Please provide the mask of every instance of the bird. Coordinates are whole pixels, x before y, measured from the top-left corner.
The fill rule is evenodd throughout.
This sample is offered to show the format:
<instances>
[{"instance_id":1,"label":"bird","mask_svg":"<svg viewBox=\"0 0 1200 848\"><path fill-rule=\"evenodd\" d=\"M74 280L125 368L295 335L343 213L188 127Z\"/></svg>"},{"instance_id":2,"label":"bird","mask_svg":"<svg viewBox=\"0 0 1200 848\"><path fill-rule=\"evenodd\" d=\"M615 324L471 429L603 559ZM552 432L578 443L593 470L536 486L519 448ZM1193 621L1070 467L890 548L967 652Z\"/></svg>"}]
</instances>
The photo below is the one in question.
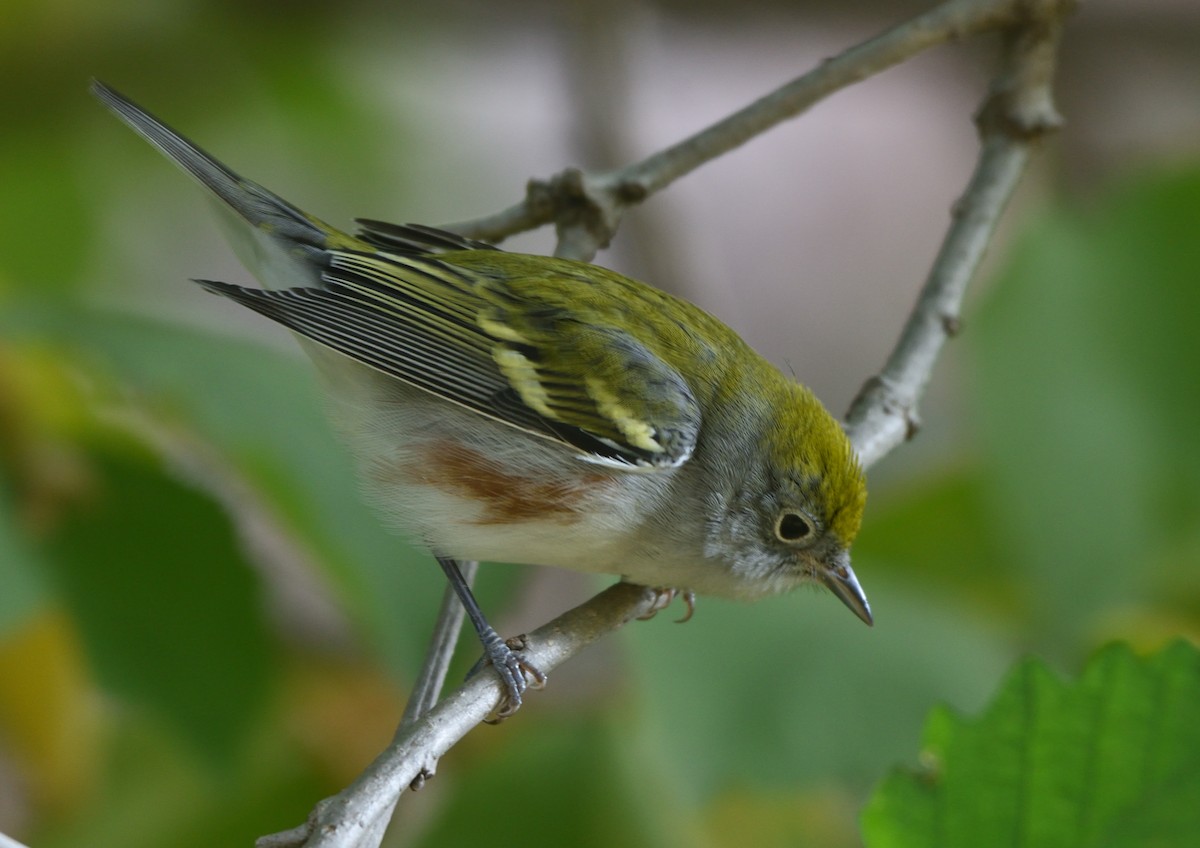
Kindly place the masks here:
<instances>
[{"instance_id":1,"label":"bird","mask_svg":"<svg viewBox=\"0 0 1200 848\"><path fill-rule=\"evenodd\" d=\"M511 252L434 227L359 219L354 234L335 228L231 170L116 90L95 79L91 91L115 115L208 190L218 202L231 244L260 287L202 279L194 282L293 331L326 387L335 428L349 445L366 499L386 521L426 547L438 561L465 610L502 685L499 717L515 713L527 688L546 678L490 626L458 567L466 559L545 565L607 575L672 593L705 595L750 600L811 584L825 587L869 626L874 617L848 557L866 505L866 476L845 431L809 389L780 372L721 321L689 302L592 263Z\"/></svg>"}]
</instances>

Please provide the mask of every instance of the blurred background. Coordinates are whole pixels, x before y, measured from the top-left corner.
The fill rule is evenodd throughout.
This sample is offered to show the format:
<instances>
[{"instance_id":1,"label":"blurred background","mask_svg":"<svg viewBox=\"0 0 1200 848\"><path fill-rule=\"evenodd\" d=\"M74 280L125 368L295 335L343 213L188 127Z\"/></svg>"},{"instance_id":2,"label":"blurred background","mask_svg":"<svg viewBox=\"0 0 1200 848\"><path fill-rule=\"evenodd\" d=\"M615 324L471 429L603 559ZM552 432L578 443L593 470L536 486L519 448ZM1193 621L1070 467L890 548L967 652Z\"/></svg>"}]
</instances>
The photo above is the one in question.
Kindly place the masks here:
<instances>
[{"instance_id":1,"label":"blurred background","mask_svg":"<svg viewBox=\"0 0 1200 848\"><path fill-rule=\"evenodd\" d=\"M200 190L87 96L92 75L117 87L242 173L336 225L358 216L435 224L488 214L519 200L530 177L628 163L693 132L855 43L932 4L803 2L301 2L5 0L0 5L0 761L0 831L39 846L231 846L302 822L315 801L342 788L390 738L432 624L443 581L431 559L382 529L358 499L347 456L328 430L310 370L287 333L188 283L190 277L250 281L224 244ZM748 606L702 598L693 622L679 628L668 615L632 626L559 671L513 721L471 733L422 792L404 798L388 845L438 845L855 846L861 804L890 767L915 760L924 716L936 704L978 711L1016 658L1033 653L1070 675L1100 643L1121 638L1144 650L1200 632L1200 347L1200 7L1186 0L1089 0L1066 33L1058 94L1067 127L1042 150L1018 194L924 405L921 435L871 472L872 496L854 560L878 619L868 630L826 593L801 593ZM599 262L693 299L722 318L841 413L892 346L977 154L972 118L994 66L994 38L942 47L851 89L694 174L632 212ZM527 631L586 598L605 582L548 569L493 565L482 570L478 594L503 633ZM553 241L545 230L504 246L546 253ZM476 656L465 643L456 677Z\"/></svg>"}]
</instances>

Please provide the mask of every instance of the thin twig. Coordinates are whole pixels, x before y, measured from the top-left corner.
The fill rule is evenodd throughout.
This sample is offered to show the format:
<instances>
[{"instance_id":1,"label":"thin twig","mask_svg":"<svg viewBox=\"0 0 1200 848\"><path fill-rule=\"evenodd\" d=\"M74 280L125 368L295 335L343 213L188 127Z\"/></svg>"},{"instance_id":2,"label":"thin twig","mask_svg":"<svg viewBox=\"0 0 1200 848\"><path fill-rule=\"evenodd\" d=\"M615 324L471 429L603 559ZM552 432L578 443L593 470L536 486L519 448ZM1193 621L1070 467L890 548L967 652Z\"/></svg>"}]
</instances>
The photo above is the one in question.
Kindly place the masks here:
<instances>
[{"instance_id":1,"label":"thin twig","mask_svg":"<svg viewBox=\"0 0 1200 848\"><path fill-rule=\"evenodd\" d=\"M641 201L704 164L732 150L786 120L797 117L824 97L902 62L927 48L1016 22L1022 17L1020 0L951 0L840 54L700 132L629 166L595 175L569 168L548 180L530 180L525 200L495 215L447 225L448 229L479 240L500 241L511 235L554 222L558 230L560 243L555 255L588 260L613 237L624 209Z\"/></svg>"},{"instance_id":2,"label":"thin twig","mask_svg":"<svg viewBox=\"0 0 1200 848\"><path fill-rule=\"evenodd\" d=\"M642 162L594 179L572 170L560 176L577 198L606 181L617 181L627 195L621 203L636 202L636 193L657 190L706 161L806 108L819 97L892 65L935 43L990 28L1005 28L1006 46L1002 67L977 118L982 138L981 155L923 290L883 371L866 383L847 416L847 430L865 465L873 464L910 436L916 421L916 408L943 344L957 328L962 297L1037 141L1059 125L1050 90L1062 25L1074 0L954 0L842 55L710 129ZM362 848L379 843L380 826L402 790L499 705L502 692L494 674L479 674L406 729L351 787L315 811L309 826L260 841L260 847L304 845L314 848ZM658 599L652 590L620 583L528 636L526 657L544 672L552 669L598 638L653 610ZM551 201L546 209L528 200L489 219L457 225L457 230L475 237L496 239L525 228L529 221L560 220L560 236L584 224L577 210L566 215ZM620 207L611 204L596 214L614 228ZM585 247L596 235L583 234L574 244ZM531 184L531 197L547 186ZM277 841L295 833L301 837L293 842Z\"/></svg>"},{"instance_id":3,"label":"thin twig","mask_svg":"<svg viewBox=\"0 0 1200 848\"><path fill-rule=\"evenodd\" d=\"M448 585L444 592L429 649L404 712L395 738L399 738L406 729L432 709L441 693L465 615L465 610L452 587ZM480 564L476 561L463 560L459 564L460 571L468 587L473 584Z\"/></svg>"},{"instance_id":4,"label":"thin twig","mask_svg":"<svg viewBox=\"0 0 1200 848\"><path fill-rule=\"evenodd\" d=\"M646 195L660 190L677 179L785 121L801 114L826 96L885 70L930 47L997 27L1016 18L1015 4L1010 0L952 0L847 50L704 130L633 165L604 176L605 182L615 185L633 184Z\"/></svg>"}]
</instances>

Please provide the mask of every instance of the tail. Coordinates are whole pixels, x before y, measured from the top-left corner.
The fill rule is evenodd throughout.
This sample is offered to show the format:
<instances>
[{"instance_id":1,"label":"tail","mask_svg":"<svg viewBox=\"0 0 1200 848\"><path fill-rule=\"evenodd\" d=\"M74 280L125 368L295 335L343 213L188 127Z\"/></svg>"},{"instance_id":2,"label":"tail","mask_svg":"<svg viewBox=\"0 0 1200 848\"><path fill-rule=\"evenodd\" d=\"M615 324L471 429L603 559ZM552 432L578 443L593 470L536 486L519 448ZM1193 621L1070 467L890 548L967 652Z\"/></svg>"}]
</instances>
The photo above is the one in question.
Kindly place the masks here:
<instances>
[{"instance_id":1,"label":"tail","mask_svg":"<svg viewBox=\"0 0 1200 848\"><path fill-rule=\"evenodd\" d=\"M108 108L135 131L192 176L237 216L229 233L231 243L241 259L266 287L275 289L301 285L318 285L324 250L332 247L370 249L366 245L307 214L261 186L244 179L210 156L190 141L119 93L97 80L92 80L91 92Z\"/></svg>"}]
</instances>

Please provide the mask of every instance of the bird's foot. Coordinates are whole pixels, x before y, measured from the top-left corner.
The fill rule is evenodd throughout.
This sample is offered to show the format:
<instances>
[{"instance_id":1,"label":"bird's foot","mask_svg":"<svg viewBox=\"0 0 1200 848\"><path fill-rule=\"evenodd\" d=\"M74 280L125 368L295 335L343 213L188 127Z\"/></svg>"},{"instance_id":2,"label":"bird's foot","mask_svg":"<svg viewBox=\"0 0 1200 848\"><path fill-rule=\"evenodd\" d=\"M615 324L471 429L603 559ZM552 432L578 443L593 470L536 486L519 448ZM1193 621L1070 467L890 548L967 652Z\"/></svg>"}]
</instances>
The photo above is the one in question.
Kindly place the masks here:
<instances>
[{"instance_id":1,"label":"bird's foot","mask_svg":"<svg viewBox=\"0 0 1200 848\"><path fill-rule=\"evenodd\" d=\"M638 620L648 620L656 616L658 612L668 607L676 597L680 597L686 606L685 614L676 623L683 623L691 619L695 611L696 598L695 593L691 590L672 587L653 587L652 591L657 593L652 607L643 615L638 617Z\"/></svg>"},{"instance_id":2,"label":"bird's foot","mask_svg":"<svg viewBox=\"0 0 1200 848\"><path fill-rule=\"evenodd\" d=\"M498 706L492 717L485 719L486 723L497 724L514 714L523 705L522 695L528 688L539 689L543 688L547 680L546 674L526 660L521 652L526 646L526 638L522 635L506 641L493 631L483 639L484 655L467 674L469 679L488 663L495 669L500 680L504 693Z\"/></svg>"}]
</instances>

